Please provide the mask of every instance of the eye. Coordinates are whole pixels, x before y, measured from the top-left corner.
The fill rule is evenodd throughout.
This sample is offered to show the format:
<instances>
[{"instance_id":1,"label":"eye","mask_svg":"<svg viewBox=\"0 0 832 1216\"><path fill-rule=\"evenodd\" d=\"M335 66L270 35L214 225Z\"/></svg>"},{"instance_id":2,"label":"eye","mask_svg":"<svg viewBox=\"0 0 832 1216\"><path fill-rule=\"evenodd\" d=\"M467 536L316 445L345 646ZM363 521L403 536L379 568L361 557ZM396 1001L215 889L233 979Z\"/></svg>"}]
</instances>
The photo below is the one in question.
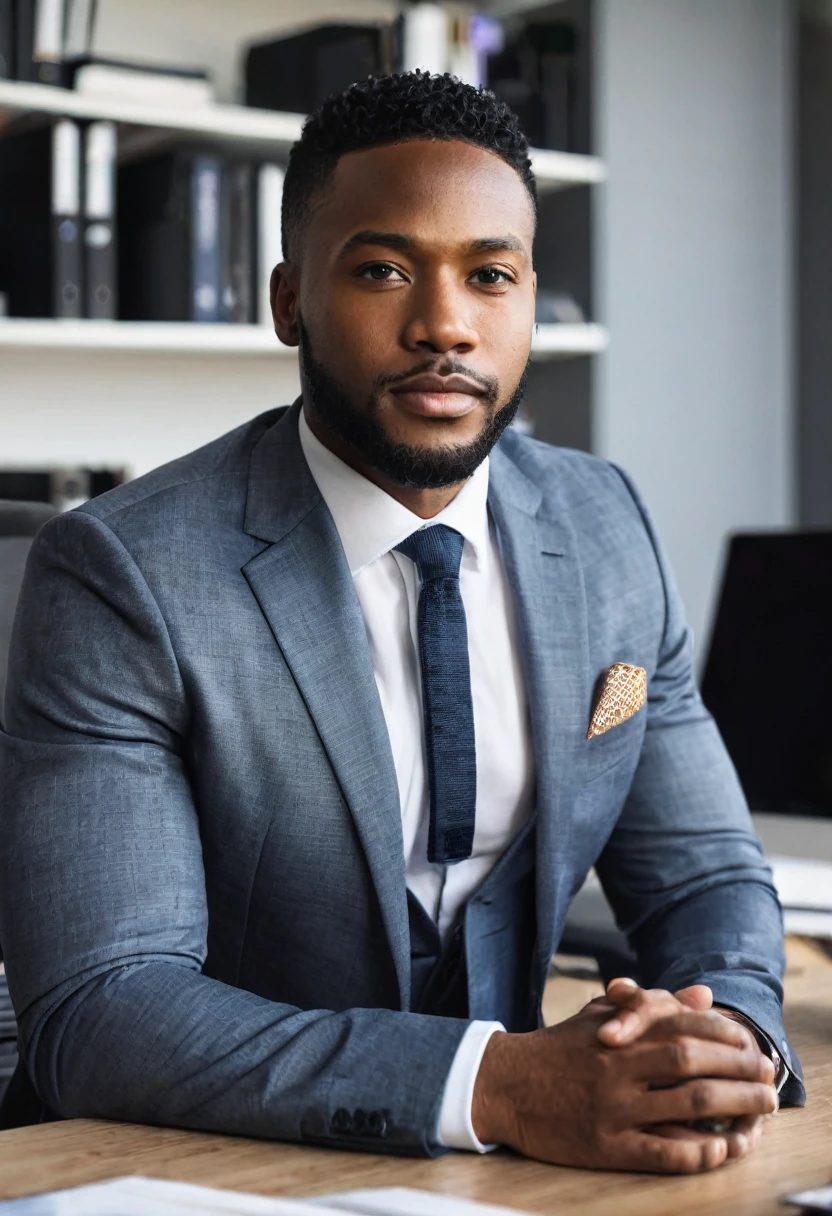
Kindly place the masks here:
<instances>
[{"instance_id":1,"label":"eye","mask_svg":"<svg viewBox=\"0 0 832 1216\"><path fill-rule=\"evenodd\" d=\"M376 282L383 282L398 281L392 276L398 276L398 279L403 281L403 277L399 271L393 266L387 263L379 262L363 267L357 272L358 276Z\"/></svg>"},{"instance_id":2,"label":"eye","mask_svg":"<svg viewBox=\"0 0 832 1216\"><path fill-rule=\"evenodd\" d=\"M494 266L488 266L480 269L475 272L473 278L479 281L480 285L491 286L495 286L515 281L509 273Z\"/></svg>"}]
</instances>

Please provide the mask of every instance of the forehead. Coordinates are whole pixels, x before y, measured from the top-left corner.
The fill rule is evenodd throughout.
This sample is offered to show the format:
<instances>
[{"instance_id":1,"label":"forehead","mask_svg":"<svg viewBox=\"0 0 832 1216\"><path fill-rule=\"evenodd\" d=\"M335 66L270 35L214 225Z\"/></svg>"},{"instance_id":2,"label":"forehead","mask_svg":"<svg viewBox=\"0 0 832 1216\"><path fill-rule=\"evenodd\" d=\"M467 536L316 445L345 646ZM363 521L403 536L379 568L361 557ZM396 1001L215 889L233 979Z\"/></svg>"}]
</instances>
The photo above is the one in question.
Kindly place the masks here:
<instances>
[{"instance_id":1,"label":"forehead","mask_svg":"<svg viewBox=\"0 0 832 1216\"><path fill-rule=\"evenodd\" d=\"M366 229L403 232L424 243L467 244L478 238L501 236L511 233L521 238L530 252L534 233L534 214L529 194L519 174L496 154L460 141L417 140L345 154L338 162L331 182L311 214L308 231L311 246L330 253L354 232Z\"/></svg>"}]
</instances>

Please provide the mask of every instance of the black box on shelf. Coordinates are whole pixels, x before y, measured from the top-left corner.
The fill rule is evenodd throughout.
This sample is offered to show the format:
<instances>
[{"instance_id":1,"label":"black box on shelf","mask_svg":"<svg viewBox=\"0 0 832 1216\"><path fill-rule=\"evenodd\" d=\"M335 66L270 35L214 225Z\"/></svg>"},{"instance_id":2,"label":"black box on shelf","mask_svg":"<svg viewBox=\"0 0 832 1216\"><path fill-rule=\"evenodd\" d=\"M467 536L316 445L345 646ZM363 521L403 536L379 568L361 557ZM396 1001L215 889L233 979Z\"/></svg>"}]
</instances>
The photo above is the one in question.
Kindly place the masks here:
<instances>
[{"instance_id":1,"label":"black box on shelf","mask_svg":"<svg viewBox=\"0 0 832 1216\"><path fill-rule=\"evenodd\" d=\"M245 59L245 102L249 106L309 114L327 96L371 75L390 71L390 29L371 25L331 24L312 28L290 36L250 46Z\"/></svg>"},{"instance_id":2,"label":"black box on shelf","mask_svg":"<svg viewBox=\"0 0 832 1216\"><path fill-rule=\"evenodd\" d=\"M503 50L488 59L487 84L517 115L531 144L537 147L569 152L577 151L575 131L575 55L578 34L573 26L563 22L530 22L517 33L508 37Z\"/></svg>"}]
</instances>

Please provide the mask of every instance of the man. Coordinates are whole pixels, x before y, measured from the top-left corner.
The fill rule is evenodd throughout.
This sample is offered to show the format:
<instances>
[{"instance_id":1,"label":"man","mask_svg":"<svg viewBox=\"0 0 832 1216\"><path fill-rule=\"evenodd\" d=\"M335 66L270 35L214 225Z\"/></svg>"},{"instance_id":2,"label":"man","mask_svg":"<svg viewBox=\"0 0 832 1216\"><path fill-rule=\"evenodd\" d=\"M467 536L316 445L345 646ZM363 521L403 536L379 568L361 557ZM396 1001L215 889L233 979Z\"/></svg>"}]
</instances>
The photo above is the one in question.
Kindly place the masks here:
<instances>
[{"instance_id":1,"label":"man","mask_svg":"<svg viewBox=\"0 0 832 1216\"><path fill-rule=\"evenodd\" d=\"M300 349L302 402L271 412L204 448L46 525L31 554L12 648L6 714L0 927L27 1071L42 1102L55 1115L108 1117L409 1154L504 1144L549 1162L688 1172L748 1153L778 1098L802 1102L802 1081L781 1027L781 913L733 770L693 684L690 634L649 517L627 477L610 463L543 445L507 429L521 399L534 317L535 192L525 141L513 116L491 96L448 78L416 74L369 80L324 103L293 149L284 187L284 260L271 279L275 331ZM569 1022L539 1030L541 995L571 897L594 864L637 953L644 988L625 978ZM647 703L611 730L587 739L598 680L618 662L646 670Z\"/></svg>"}]
</instances>

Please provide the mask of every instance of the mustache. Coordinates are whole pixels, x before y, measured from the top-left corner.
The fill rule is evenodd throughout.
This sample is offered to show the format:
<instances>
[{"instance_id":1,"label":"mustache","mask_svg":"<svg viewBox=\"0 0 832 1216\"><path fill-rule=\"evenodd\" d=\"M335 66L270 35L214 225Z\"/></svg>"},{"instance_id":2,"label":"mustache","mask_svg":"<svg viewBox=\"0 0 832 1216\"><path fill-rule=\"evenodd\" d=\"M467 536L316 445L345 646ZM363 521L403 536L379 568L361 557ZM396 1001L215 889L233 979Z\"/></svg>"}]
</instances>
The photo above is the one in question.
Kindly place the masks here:
<instances>
[{"instance_id":1,"label":"mustache","mask_svg":"<svg viewBox=\"0 0 832 1216\"><path fill-rule=\"evenodd\" d=\"M389 388L423 374L434 374L444 377L452 375L461 375L477 383L483 390L486 400L490 403L495 403L499 395L499 383L495 378L482 375L459 360L433 357L404 371L379 377L374 384L376 392Z\"/></svg>"}]
</instances>

